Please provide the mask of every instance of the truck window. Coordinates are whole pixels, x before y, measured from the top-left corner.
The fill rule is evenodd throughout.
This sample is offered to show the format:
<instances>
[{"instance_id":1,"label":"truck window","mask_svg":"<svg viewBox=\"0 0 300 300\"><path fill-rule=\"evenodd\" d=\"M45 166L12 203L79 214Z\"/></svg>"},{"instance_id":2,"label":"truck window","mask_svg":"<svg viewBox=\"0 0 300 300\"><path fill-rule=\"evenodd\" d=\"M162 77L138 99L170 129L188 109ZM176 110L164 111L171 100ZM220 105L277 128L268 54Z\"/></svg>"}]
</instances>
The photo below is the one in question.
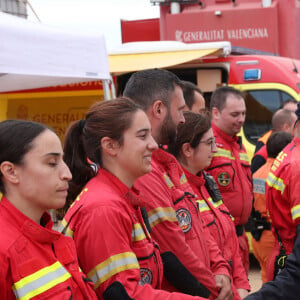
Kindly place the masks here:
<instances>
[{"instance_id":1,"label":"truck window","mask_svg":"<svg viewBox=\"0 0 300 300\"><path fill-rule=\"evenodd\" d=\"M250 91L245 91L245 96L247 111L246 116L246 120L244 125L244 129L245 135L248 141L254 144L256 144L257 139L267 131L271 129L271 121L273 113L279 108L284 101L292 97L292 96L282 91L278 90L252 90Z\"/></svg>"}]
</instances>

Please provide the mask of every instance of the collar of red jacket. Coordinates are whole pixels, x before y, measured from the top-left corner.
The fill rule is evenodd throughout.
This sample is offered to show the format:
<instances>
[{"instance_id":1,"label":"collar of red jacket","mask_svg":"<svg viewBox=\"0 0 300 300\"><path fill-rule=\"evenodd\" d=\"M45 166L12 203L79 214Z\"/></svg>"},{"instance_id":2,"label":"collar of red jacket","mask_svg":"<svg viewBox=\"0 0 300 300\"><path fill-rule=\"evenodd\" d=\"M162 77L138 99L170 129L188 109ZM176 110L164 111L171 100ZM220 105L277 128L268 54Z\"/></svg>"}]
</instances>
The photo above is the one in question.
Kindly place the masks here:
<instances>
[{"instance_id":1,"label":"collar of red jacket","mask_svg":"<svg viewBox=\"0 0 300 300\"><path fill-rule=\"evenodd\" d=\"M157 149L157 150L153 152L152 159L153 157L153 162L157 165L161 172L165 173L166 172L168 176L169 176L173 183L176 187L180 187L181 185L180 179L184 172L181 166L174 156L171 154L162 149Z\"/></svg>"},{"instance_id":2,"label":"collar of red jacket","mask_svg":"<svg viewBox=\"0 0 300 300\"><path fill-rule=\"evenodd\" d=\"M61 235L59 232L52 230L53 223L50 215L46 212L42 215L42 220L46 227L41 226L25 215L14 206L2 195L0 206L3 215L4 213L11 221L11 226L17 227L22 233L30 239L42 243L51 243L54 241L59 239Z\"/></svg>"},{"instance_id":3,"label":"collar of red jacket","mask_svg":"<svg viewBox=\"0 0 300 300\"><path fill-rule=\"evenodd\" d=\"M218 127L212 122L211 125L212 123L212 128L215 136L219 135L222 139L229 143L236 142L238 141L238 137L237 135L233 136L234 137L228 135Z\"/></svg>"},{"instance_id":4,"label":"collar of red jacket","mask_svg":"<svg viewBox=\"0 0 300 300\"><path fill-rule=\"evenodd\" d=\"M200 187L204 185L205 183L205 179L204 179L202 171L201 171L196 175L195 175L191 173L183 167L182 167L186 176L187 179L191 184L197 186L195 187Z\"/></svg>"},{"instance_id":5,"label":"collar of red jacket","mask_svg":"<svg viewBox=\"0 0 300 300\"><path fill-rule=\"evenodd\" d=\"M165 150L161 148L159 148L153 152L152 155L152 159L153 159L159 163L162 164L168 165L168 164L177 162L175 157L171 154L169 153Z\"/></svg>"},{"instance_id":6,"label":"collar of red jacket","mask_svg":"<svg viewBox=\"0 0 300 300\"><path fill-rule=\"evenodd\" d=\"M134 206L141 206L142 202L139 198L138 195L139 195L139 191L133 186L132 188L127 187L126 185L115 176L106 170L104 169L100 169L97 175L98 179L102 182L106 182L108 186L113 186L115 191L118 191L120 196L125 198L126 199Z\"/></svg>"},{"instance_id":7,"label":"collar of red jacket","mask_svg":"<svg viewBox=\"0 0 300 300\"><path fill-rule=\"evenodd\" d=\"M293 140L297 146L300 146L300 138L294 137Z\"/></svg>"}]
</instances>

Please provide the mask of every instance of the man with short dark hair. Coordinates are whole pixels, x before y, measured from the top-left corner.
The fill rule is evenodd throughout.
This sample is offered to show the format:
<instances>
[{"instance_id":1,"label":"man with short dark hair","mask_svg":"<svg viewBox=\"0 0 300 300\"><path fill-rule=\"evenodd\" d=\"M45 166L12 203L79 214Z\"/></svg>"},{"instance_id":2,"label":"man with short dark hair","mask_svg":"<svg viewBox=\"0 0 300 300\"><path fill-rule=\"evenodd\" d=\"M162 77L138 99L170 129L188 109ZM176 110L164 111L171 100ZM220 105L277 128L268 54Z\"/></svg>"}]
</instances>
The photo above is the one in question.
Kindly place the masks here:
<instances>
[{"instance_id":1,"label":"man with short dark hair","mask_svg":"<svg viewBox=\"0 0 300 300\"><path fill-rule=\"evenodd\" d=\"M232 299L232 293L230 283L230 271L228 263L224 260L218 247L203 224L195 201L198 197L189 184L182 169L174 156L159 148L152 154L152 171L139 179L135 184L147 210L153 237L159 244L164 264L164 289L171 291L179 290L187 294L196 295L208 298L210 294L215 298L222 300ZM150 121L152 129L152 134L157 143L161 145L169 144L176 136L178 124L184 122L183 112L185 105L180 80L172 73L166 70L152 69L137 72L133 74L127 83L124 92L124 96L128 97L141 106L146 113Z\"/></svg>"},{"instance_id":2,"label":"man with short dark hair","mask_svg":"<svg viewBox=\"0 0 300 300\"><path fill-rule=\"evenodd\" d=\"M211 165L206 169L215 179L218 184L221 193L223 197L223 201L233 216L240 247L240 253L247 275L249 271L249 249L247 237L244 228L244 224L246 224L251 213L253 196L251 174L249 160L245 149L242 143L241 138L237 136L241 129L245 121L246 109L245 101L241 92L231 87L224 86L217 89L212 94L210 106L212 118L212 127L216 141L217 148L217 152L213 154Z\"/></svg>"},{"instance_id":3,"label":"man with short dark hair","mask_svg":"<svg viewBox=\"0 0 300 300\"><path fill-rule=\"evenodd\" d=\"M198 86L191 82L187 81L181 81L182 84L183 94L186 104L186 109L195 113L201 113L205 112L206 108L205 107L205 100L203 96L202 92Z\"/></svg>"}]
</instances>

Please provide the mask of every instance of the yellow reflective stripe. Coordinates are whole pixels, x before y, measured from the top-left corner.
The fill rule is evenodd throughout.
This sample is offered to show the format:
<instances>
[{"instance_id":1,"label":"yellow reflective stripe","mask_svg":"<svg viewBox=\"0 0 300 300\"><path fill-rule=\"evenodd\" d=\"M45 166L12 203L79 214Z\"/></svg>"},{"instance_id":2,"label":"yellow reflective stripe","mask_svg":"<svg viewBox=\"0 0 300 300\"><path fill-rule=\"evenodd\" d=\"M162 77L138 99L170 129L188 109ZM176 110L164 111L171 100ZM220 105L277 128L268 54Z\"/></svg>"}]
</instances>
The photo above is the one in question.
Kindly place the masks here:
<instances>
[{"instance_id":1,"label":"yellow reflective stripe","mask_svg":"<svg viewBox=\"0 0 300 300\"><path fill-rule=\"evenodd\" d=\"M240 159L241 161L245 161L245 162L249 163L249 159L247 153L239 153Z\"/></svg>"},{"instance_id":2,"label":"yellow reflective stripe","mask_svg":"<svg viewBox=\"0 0 300 300\"><path fill-rule=\"evenodd\" d=\"M0 202L1 202L3 195L0 191Z\"/></svg>"},{"instance_id":3,"label":"yellow reflective stripe","mask_svg":"<svg viewBox=\"0 0 300 300\"><path fill-rule=\"evenodd\" d=\"M205 201L206 200L196 200L197 205L198 203L198 208L200 212L210 211L210 208Z\"/></svg>"},{"instance_id":4,"label":"yellow reflective stripe","mask_svg":"<svg viewBox=\"0 0 300 300\"><path fill-rule=\"evenodd\" d=\"M173 183L167 174L163 174L163 177L167 185L170 189L175 186L174 185Z\"/></svg>"},{"instance_id":5,"label":"yellow reflective stripe","mask_svg":"<svg viewBox=\"0 0 300 300\"><path fill-rule=\"evenodd\" d=\"M136 223L133 225L132 234L131 233L133 242L142 241L140 240L146 239L146 236L142 227L140 223Z\"/></svg>"},{"instance_id":6,"label":"yellow reflective stripe","mask_svg":"<svg viewBox=\"0 0 300 300\"><path fill-rule=\"evenodd\" d=\"M235 156L234 158L231 154L231 151L220 148L217 148L217 152L215 153L213 153L213 157L225 157L230 159L231 160L235 160Z\"/></svg>"},{"instance_id":7,"label":"yellow reflective stripe","mask_svg":"<svg viewBox=\"0 0 300 300\"><path fill-rule=\"evenodd\" d=\"M99 286L99 285L107 280L114 275L123 271L134 269L139 269L140 267L136 255L132 252L125 252L110 257L106 260L99 264L88 273L87 277L91 279L95 285L96 290Z\"/></svg>"},{"instance_id":8,"label":"yellow reflective stripe","mask_svg":"<svg viewBox=\"0 0 300 300\"><path fill-rule=\"evenodd\" d=\"M73 207L77 201L79 201L83 193L87 192L88 190L89 189L85 187L80 193L80 195L79 193L75 200L71 205L69 209Z\"/></svg>"},{"instance_id":9,"label":"yellow reflective stripe","mask_svg":"<svg viewBox=\"0 0 300 300\"><path fill-rule=\"evenodd\" d=\"M272 173L270 172L267 177L266 182L267 183L269 187L273 188L281 192L282 195L285 189L285 185L282 179L278 177L277 177Z\"/></svg>"},{"instance_id":10,"label":"yellow reflective stripe","mask_svg":"<svg viewBox=\"0 0 300 300\"><path fill-rule=\"evenodd\" d=\"M70 229L69 225L66 229L67 223L67 222L64 218L61 222L61 223L58 228L58 231L62 233L63 231L64 230L65 230L64 235L72 238L74 237L74 232Z\"/></svg>"},{"instance_id":11,"label":"yellow reflective stripe","mask_svg":"<svg viewBox=\"0 0 300 300\"><path fill-rule=\"evenodd\" d=\"M30 299L38 295L69 279L71 276L67 271L61 264L58 260L57 262L38 271L24 278L13 284L13 290L17 298L17 299L24 300Z\"/></svg>"},{"instance_id":12,"label":"yellow reflective stripe","mask_svg":"<svg viewBox=\"0 0 300 300\"><path fill-rule=\"evenodd\" d=\"M294 206L291 210L292 219L295 220L300 217L300 205L295 205L297 206Z\"/></svg>"},{"instance_id":13,"label":"yellow reflective stripe","mask_svg":"<svg viewBox=\"0 0 300 300\"><path fill-rule=\"evenodd\" d=\"M165 221L173 222L177 222L176 213L171 207L163 208L164 207L159 207L152 210L148 213L149 218L150 226L153 227L158 224Z\"/></svg>"},{"instance_id":14,"label":"yellow reflective stripe","mask_svg":"<svg viewBox=\"0 0 300 300\"><path fill-rule=\"evenodd\" d=\"M183 184L187 183L187 179L184 173L183 173L181 177L180 178L180 183Z\"/></svg>"},{"instance_id":15,"label":"yellow reflective stripe","mask_svg":"<svg viewBox=\"0 0 300 300\"><path fill-rule=\"evenodd\" d=\"M208 200L213 206L213 207L217 208L223 204L223 202L224 201L220 200L216 202L213 201L211 197L209 197Z\"/></svg>"}]
</instances>

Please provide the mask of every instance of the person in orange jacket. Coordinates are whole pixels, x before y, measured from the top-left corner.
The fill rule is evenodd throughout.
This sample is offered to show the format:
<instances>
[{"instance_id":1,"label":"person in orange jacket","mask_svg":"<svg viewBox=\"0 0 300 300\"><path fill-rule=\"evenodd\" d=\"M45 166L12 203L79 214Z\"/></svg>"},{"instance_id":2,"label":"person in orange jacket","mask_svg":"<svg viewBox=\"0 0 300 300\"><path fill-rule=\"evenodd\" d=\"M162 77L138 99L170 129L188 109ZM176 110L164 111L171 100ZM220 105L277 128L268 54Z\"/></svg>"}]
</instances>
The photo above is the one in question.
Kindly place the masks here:
<instances>
[{"instance_id":1,"label":"person in orange jacket","mask_svg":"<svg viewBox=\"0 0 300 300\"><path fill-rule=\"evenodd\" d=\"M242 143L241 137L237 136L245 121L246 109L244 98L241 92L231 87L224 86L215 90L211 97L210 107L212 116L212 127L216 141L217 152L213 154L213 158L209 167L207 168L207 172L213 176L219 187L223 200L231 215L233 216L240 247L240 253L247 275L249 271L249 251L248 240L245 231L244 226L247 222L252 209L253 194L252 181L249 161L247 153Z\"/></svg>"},{"instance_id":2,"label":"person in orange jacket","mask_svg":"<svg viewBox=\"0 0 300 300\"><path fill-rule=\"evenodd\" d=\"M299 197L299 187L298 180L300 173L300 132L299 123L300 109L298 104L298 109L296 112L298 119L295 124L294 135L292 142L288 144L276 158L271 168L266 181L267 208L269 211L273 227L275 232L276 244L269 258L267 268L267 275L269 280L272 280L280 270L275 265L278 260L278 255L284 254L289 255L292 251L296 235L296 228L300 223L300 215L299 210L300 206Z\"/></svg>"},{"instance_id":3,"label":"person in orange jacket","mask_svg":"<svg viewBox=\"0 0 300 300\"><path fill-rule=\"evenodd\" d=\"M203 225L201 217L193 200L195 196L192 188L188 183L181 167L174 156L160 148L154 151L152 159L152 171L136 181L136 186L140 191L140 195L145 201L145 206L149 215L149 220L152 230L152 235L159 244L161 249L164 265L164 288L172 291L177 290L194 295L201 295L207 298L223 300L233 298L230 283L230 267L223 257L215 242L210 235L209 231ZM185 106L180 80L171 72L158 69L150 69L134 73L129 79L125 87L124 95L130 98L143 108L151 123L153 137L159 145L166 145L175 138L178 124L184 123L183 111Z\"/></svg>"},{"instance_id":4,"label":"person in orange jacket","mask_svg":"<svg viewBox=\"0 0 300 300\"><path fill-rule=\"evenodd\" d=\"M88 111L85 120L78 121L71 126L66 135L64 148L66 161L74 175L70 188L69 199L74 201L62 221L61 228L64 233L74 238L81 267L87 274L88 278L94 283L98 299L111 300L139 299L144 300L176 300L203 299L203 298L160 290L163 273L163 268L158 245L151 237L147 216L142 206L143 202L134 186L137 178L151 171L151 156L157 145L151 134L151 127L145 113L135 104L127 98L120 98L109 101L95 103ZM99 166L99 172L95 171L87 160L87 158ZM74 194L81 191L74 200Z\"/></svg>"},{"instance_id":5,"label":"person in orange jacket","mask_svg":"<svg viewBox=\"0 0 300 300\"><path fill-rule=\"evenodd\" d=\"M231 216L227 208L223 203L221 195L213 178L203 170L210 164L213 153L217 152L209 116L202 114L196 114L192 112L184 112L185 123L178 126L178 131L176 141L168 146L169 151L175 156L182 166L188 181L191 185L197 197L195 203L198 207L202 217L204 224L209 230L220 249L224 258L231 265L231 279L232 289L234 293L233 299L243 299L247 296L250 286L239 254L239 244L235 232L235 227Z\"/></svg>"},{"instance_id":6,"label":"person in orange jacket","mask_svg":"<svg viewBox=\"0 0 300 300\"><path fill-rule=\"evenodd\" d=\"M271 134L270 138L268 139L266 147L267 147L268 157L266 163L256 171L253 175L254 206L255 213L257 217L255 219L255 228L252 232L252 242L253 252L261 267L261 275L263 284L267 282L266 266L270 253L274 246L275 238L271 230L270 218L267 212L266 202L265 183L271 167L276 157L288 143L292 141L292 136L289 132L279 131Z\"/></svg>"},{"instance_id":7,"label":"person in orange jacket","mask_svg":"<svg viewBox=\"0 0 300 300\"><path fill-rule=\"evenodd\" d=\"M72 177L70 172L63 160L63 153L61 143L57 135L49 128L42 124L20 120L7 120L0 123L0 224L1 228L0 237L0 299L6 300L21 299L51 299L55 300L68 299L89 300L97 299L93 286L79 268L75 246L73 240L52 229L53 223L47 210L60 208L65 204L68 188L68 182Z\"/></svg>"}]
</instances>

